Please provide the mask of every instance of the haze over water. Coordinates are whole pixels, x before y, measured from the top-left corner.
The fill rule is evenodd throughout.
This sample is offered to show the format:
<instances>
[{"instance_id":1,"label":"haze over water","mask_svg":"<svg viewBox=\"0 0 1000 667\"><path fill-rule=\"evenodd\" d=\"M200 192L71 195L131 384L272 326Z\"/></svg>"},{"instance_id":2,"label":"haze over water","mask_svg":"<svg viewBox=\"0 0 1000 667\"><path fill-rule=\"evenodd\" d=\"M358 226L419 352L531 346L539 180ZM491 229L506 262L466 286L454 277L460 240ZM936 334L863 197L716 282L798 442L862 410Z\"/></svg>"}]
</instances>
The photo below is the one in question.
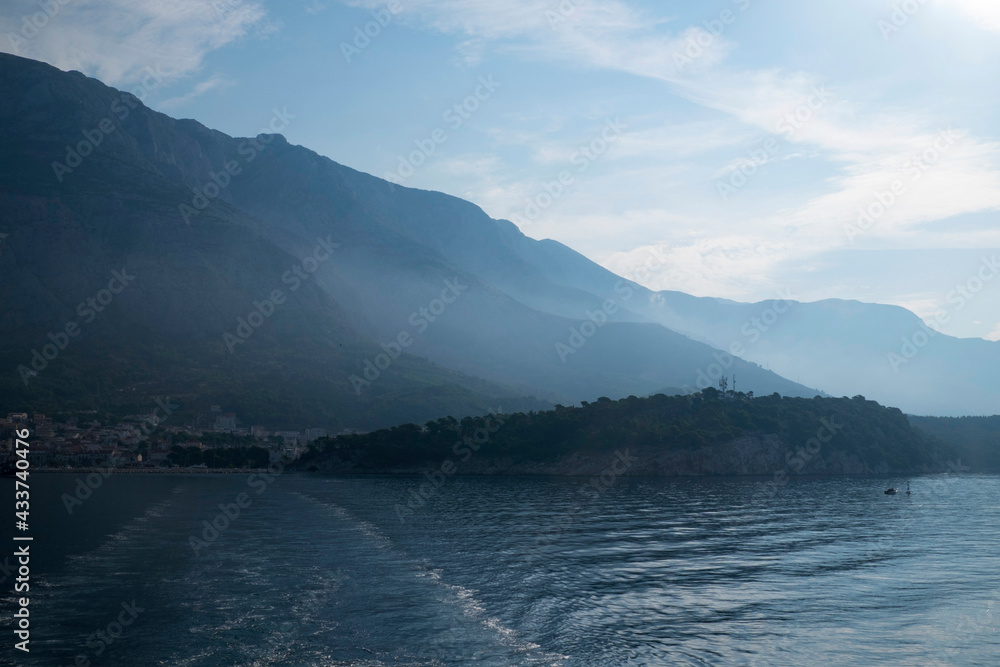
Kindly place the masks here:
<instances>
[{"instance_id":1,"label":"haze over water","mask_svg":"<svg viewBox=\"0 0 1000 667\"><path fill-rule=\"evenodd\" d=\"M427 504L401 522L394 505L405 504L421 478L337 478L284 474L259 495L243 475L116 475L68 516L59 496L73 489L74 475L35 475L41 533L33 544L33 642L28 664L72 664L79 655L96 665L686 665L995 665L1000 649L996 609L1000 594L997 527L1000 523L1000 475L926 476L912 480L913 496L886 497L882 490L903 480L872 478L796 480L769 496L758 479L621 479L600 494L583 491L584 478L451 478ZM216 539L196 553L189 540L243 491L253 501ZM97 639L121 614L123 603L140 612L111 645Z\"/></svg>"}]
</instances>

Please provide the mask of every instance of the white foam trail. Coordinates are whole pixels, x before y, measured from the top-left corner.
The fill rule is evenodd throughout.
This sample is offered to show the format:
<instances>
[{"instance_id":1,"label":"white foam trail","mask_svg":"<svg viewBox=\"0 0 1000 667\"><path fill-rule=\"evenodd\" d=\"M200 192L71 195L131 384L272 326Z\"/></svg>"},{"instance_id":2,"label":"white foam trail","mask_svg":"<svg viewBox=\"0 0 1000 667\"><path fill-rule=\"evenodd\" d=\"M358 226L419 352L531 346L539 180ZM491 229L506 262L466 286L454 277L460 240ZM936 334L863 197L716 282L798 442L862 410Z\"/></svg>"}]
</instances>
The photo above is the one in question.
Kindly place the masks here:
<instances>
[{"instance_id":1,"label":"white foam trail","mask_svg":"<svg viewBox=\"0 0 1000 667\"><path fill-rule=\"evenodd\" d=\"M539 645L528 641L519 639L517 631L504 625L499 618L486 615L486 607L476 596L473 590L443 581L439 570L431 569L425 564L415 562L408 556L395 547L390 538L375 525L370 522L356 517L347 509L330 501L321 501L310 496L296 492L303 499L316 504L343 521L374 542L379 549L393 552L398 555L397 562L412 561L415 576L427 580L449 592L442 600L459 607L467 617L475 619L496 636L498 644L523 654L530 663L545 664L557 667L569 657L542 651Z\"/></svg>"},{"instance_id":2,"label":"white foam trail","mask_svg":"<svg viewBox=\"0 0 1000 667\"><path fill-rule=\"evenodd\" d=\"M152 519L156 519L162 516L167 508L173 505L173 499L166 499L149 507L142 515L134 518L127 522L117 531L107 536L105 540L91 551L80 554L68 554L67 560L79 562L88 562L105 557L108 553L117 549L130 541L131 536L147 527L146 525Z\"/></svg>"}]
</instances>

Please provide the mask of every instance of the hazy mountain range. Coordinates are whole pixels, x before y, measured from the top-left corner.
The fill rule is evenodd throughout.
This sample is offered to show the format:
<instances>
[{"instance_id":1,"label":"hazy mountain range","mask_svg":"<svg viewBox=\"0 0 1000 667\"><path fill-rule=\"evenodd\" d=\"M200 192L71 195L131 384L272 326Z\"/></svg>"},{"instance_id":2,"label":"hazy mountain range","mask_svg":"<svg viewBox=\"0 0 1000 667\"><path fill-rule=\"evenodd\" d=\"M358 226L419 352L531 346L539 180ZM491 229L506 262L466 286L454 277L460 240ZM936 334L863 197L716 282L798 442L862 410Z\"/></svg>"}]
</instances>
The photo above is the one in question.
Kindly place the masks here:
<instances>
[{"instance_id":1,"label":"hazy mountain range","mask_svg":"<svg viewBox=\"0 0 1000 667\"><path fill-rule=\"evenodd\" d=\"M118 406L148 408L164 396L191 413L217 403L251 424L364 428L495 410L528 410L563 403L699 388L735 374L738 390L799 396L861 394L912 413L941 415L993 413L999 397L1000 343L952 338L926 330L919 318L902 308L845 301L739 303L672 292L654 292L612 273L556 241L527 238L509 221L492 219L472 203L444 194L405 188L343 166L283 138L283 110L274 110L269 133L240 139L150 110L136 98L86 76L0 53L0 412Z\"/></svg>"}]
</instances>

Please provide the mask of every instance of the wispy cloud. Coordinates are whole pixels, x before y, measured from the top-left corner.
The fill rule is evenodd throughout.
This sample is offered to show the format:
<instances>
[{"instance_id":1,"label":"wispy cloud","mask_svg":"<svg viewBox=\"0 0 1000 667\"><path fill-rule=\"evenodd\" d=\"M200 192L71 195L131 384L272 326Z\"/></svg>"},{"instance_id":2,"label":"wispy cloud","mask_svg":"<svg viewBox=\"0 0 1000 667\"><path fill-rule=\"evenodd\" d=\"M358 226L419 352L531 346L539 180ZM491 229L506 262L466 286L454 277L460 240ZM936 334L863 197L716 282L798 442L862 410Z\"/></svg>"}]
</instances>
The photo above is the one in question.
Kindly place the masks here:
<instances>
[{"instance_id":1,"label":"wispy cloud","mask_svg":"<svg viewBox=\"0 0 1000 667\"><path fill-rule=\"evenodd\" d=\"M157 104L160 109L171 111L184 107L185 105L210 91L224 89L234 85L234 82L223 78L220 76L215 75L196 84L188 93L165 100Z\"/></svg>"},{"instance_id":2,"label":"wispy cloud","mask_svg":"<svg viewBox=\"0 0 1000 667\"><path fill-rule=\"evenodd\" d=\"M791 245L783 242L770 242L746 236L734 236L699 239L686 245L662 243L641 246L627 252L613 254L601 262L604 266L621 275L633 274L638 267L644 266L652 251L668 260L658 265L644 284L655 290L678 290L698 296L714 296L725 294L732 298L752 299L761 291L773 291L782 285L768 277L776 259L790 257L794 251ZM747 276L755 277L755 285L748 284Z\"/></svg>"},{"instance_id":3,"label":"wispy cloud","mask_svg":"<svg viewBox=\"0 0 1000 667\"><path fill-rule=\"evenodd\" d=\"M323 12L327 8L325 4L318 0L313 0L307 3L304 10L307 14L313 15L317 15Z\"/></svg>"},{"instance_id":4,"label":"wispy cloud","mask_svg":"<svg viewBox=\"0 0 1000 667\"><path fill-rule=\"evenodd\" d=\"M621 2L573 4L573 11L554 22L552 14L560 5L548 1L516 0L498 5L470 0L414 0L406 5L406 20L507 55L563 63L573 67L615 71L663 82L673 94L731 118L731 122L650 129L628 135L615 150L615 161L659 156L661 164L763 136L777 136L786 148L779 159L805 155L826 166L830 174L817 184L821 191L800 201L786 198L782 209L755 215L733 212L721 219L706 220L701 233L670 248L673 261L650 280L657 286L711 293L737 294L751 289L747 275L758 285L771 280L780 266L791 257L804 258L838 247L852 247L843 229L878 195L900 180L907 187L866 235L867 243L912 243L917 228L925 244L946 238L958 248L984 240L984 229L957 231L946 226L949 218L974 212L1000 209L1000 169L995 142L977 137L969 128L954 127L955 142L930 160L939 131L949 129L923 108L887 104L883 98L845 83L831 86L820 74L784 69L749 69L729 60L735 44L723 35L715 36L671 18L661 18ZM533 161L546 168L565 160L574 149L572 138L535 138ZM986 28L1000 27L1000 5L982 0L948 0ZM716 176L746 163L741 149L715 168ZM676 57L701 40L695 66ZM519 181L507 181L515 201L531 188ZM605 263L611 268L627 271L628 252ZM733 214L741 217L742 233L727 232ZM501 200L496 177L489 177L493 202ZM616 231L626 215L605 218ZM349 4L372 6L368 0ZM637 246L638 258L647 251Z\"/></svg>"},{"instance_id":5,"label":"wispy cloud","mask_svg":"<svg viewBox=\"0 0 1000 667\"><path fill-rule=\"evenodd\" d=\"M677 27L675 31L666 30L673 22L633 8L622 2L553 3L549 0L512 0L502 3L478 2L474 0L409 0L400 14L401 20L413 22L440 32L462 36L461 45L471 39L480 44L490 43L496 49L538 59L555 60L587 67L598 67L671 80L679 77L682 70L691 65L678 59L692 43L704 42L697 59L697 68L708 67L724 59L733 44L722 38L709 35L702 27ZM377 0L347 0L346 4L373 9L382 4Z\"/></svg>"},{"instance_id":6,"label":"wispy cloud","mask_svg":"<svg viewBox=\"0 0 1000 667\"><path fill-rule=\"evenodd\" d=\"M239 40L256 31L267 31L272 28L266 21L267 13L257 0L207 2L203 0L174 0L167 2L124 0L75 0L64 5L59 2L60 11L27 39L0 39L0 50L47 62L62 69L75 69L96 77L110 85L126 87L140 77L147 66L156 66L172 80L198 72L207 53ZM22 37L23 17L39 12L39 5L28 0L13 0L6 4L4 17L0 19L0 34Z\"/></svg>"}]
</instances>

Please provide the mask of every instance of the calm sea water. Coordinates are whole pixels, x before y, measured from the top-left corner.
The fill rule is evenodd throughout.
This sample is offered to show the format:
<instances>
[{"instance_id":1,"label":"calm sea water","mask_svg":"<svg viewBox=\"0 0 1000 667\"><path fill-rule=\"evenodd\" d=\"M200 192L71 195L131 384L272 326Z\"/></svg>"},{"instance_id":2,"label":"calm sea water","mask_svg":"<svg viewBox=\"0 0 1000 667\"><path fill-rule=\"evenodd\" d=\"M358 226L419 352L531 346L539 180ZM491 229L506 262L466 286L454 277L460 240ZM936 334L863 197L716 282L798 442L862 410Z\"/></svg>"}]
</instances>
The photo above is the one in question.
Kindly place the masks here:
<instances>
[{"instance_id":1,"label":"calm sea water","mask_svg":"<svg viewBox=\"0 0 1000 667\"><path fill-rule=\"evenodd\" d=\"M420 478L338 478L285 474L268 484L242 476L186 475L113 475L68 514L61 494L74 492L76 475L32 476L31 654L14 654L9 612L3 612L1 663L52 665L466 665L999 665L1000 661L1000 476L967 475L913 478L911 496L884 496L883 488L906 480L872 478L797 480L766 493L759 481L743 479L683 480L625 479L585 486L587 480L568 478L451 478L424 503L401 511L423 482ZM219 506L234 503L242 492L251 500L226 527ZM13 514L13 483L3 479L3 496ZM11 610L10 575L3 584L5 610ZM210 541L204 520L225 527Z\"/></svg>"}]
</instances>

